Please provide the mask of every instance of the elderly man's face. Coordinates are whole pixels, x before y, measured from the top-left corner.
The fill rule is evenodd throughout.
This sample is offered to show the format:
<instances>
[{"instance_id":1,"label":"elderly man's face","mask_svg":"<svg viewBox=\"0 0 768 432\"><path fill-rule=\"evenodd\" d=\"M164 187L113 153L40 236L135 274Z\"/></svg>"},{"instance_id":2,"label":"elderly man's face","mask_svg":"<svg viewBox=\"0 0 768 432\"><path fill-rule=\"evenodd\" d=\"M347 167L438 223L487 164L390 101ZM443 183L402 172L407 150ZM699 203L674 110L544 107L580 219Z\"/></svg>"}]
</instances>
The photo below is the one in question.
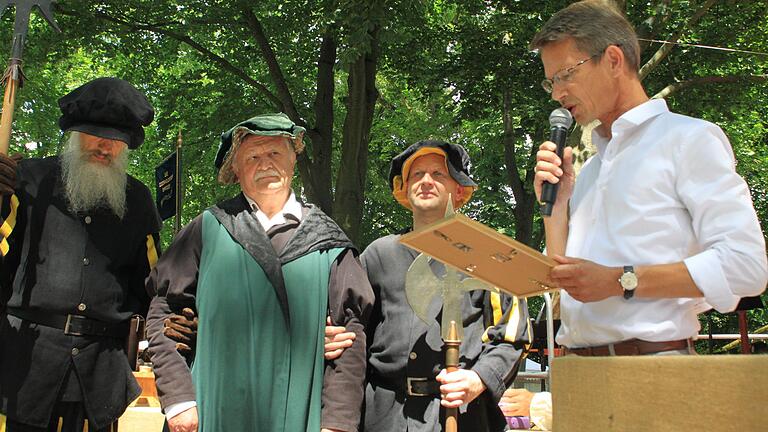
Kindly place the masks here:
<instances>
[{"instance_id":1,"label":"elderly man's face","mask_svg":"<svg viewBox=\"0 0 768 432\"><path fill-rule=\"evenodd\" d=\"M259 195L284 193L290 189L296 160L296 156L288 139L284 137L272 137L253 135L247 135L240 144L234 157L232 168L244 192L251 198Z\"/></svg>"},{"instance_id":2,"label":"elderly man's face","mask_svg":"<svg viewBox=\"0 0 768 432\"><path fill-rule=\"evenodd\" d=\"M449 199L449 195L453 197L454 206L458 204L463 195L463 189L451 176L446 167L445 157L437 154L427 154L414 160L409 170L407 179L408 199L414 213L423 212L444 212Z\"/></svg>"},{"instance_id":3,"label":"elderly man's face","mask_svg":"<svg viewBox=\"0 0 768 432\"><path fill-rule=\"evenodd\" d=\"M100 164L105 166L109 166L126 150L127 146L125 142L117 140L100 137L80 132L80 146L84 158L90 162Z\"/></svg>"}]
</instances>

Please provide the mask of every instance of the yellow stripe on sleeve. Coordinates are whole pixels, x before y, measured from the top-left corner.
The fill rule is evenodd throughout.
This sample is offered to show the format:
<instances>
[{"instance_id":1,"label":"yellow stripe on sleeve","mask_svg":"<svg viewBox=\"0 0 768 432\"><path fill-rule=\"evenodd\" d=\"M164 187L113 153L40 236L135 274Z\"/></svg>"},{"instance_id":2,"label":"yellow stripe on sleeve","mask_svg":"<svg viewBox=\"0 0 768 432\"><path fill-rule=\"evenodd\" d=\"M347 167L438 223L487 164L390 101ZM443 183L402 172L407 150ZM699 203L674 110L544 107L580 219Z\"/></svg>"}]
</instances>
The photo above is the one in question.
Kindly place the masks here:
<instances>
[{"instance_id":1,"label":"yellow stripe on sleeve","mask_svg":"<svg viewBox=\"0 0 768 432\"><path fill-rule=\"evenodd\" d=\"M6 256L11 249L10 245L8 243L8 239L16 226L16 214L19 209L19 198L15 195L11 195L11 208L7 216L0 227L0 255Z\"/></svg>"},{"instance_id":2,"label":"yellow stripe on sleeve","mask_svg":"<svg viewBox=\"0 0 768 432\"><path fill-rule=\"evenodd\" d=\"M504 331L504 342L516 342L517 328L520 322L519 303L518 298L513 296L513 301L511 307L507 312L508 318ZM502 309L501 295L492 291L490 299L493 315L493 325L495 326L501 324L505 315ZM482 336L482 340L485 344L490 341L488 334L489 327ZM528 328L529 333L530 335L530 328ZM530 323L528 323L528 327L530 327Z\"/></svg>"},{"instance_id":3,"label":"yellow stripe on sleeve","mask_svg":"<svg viewBox=\"0 0 768 432\"><path fill-rule=\"evenodd\" d=\"M10 211L8 216L3 222L0 226L0 236L7 239L11 234L16 224L18 205L19 207L19 200L15 194L10 197Z\"/></svg>"},{"instance_id":4,"label":"yellow stripe on sleeve","mask_svg":"<svg viewBox=\"0 0 768 432\"><path fill-rule=\"evenodd\" d=\"M154 268L158 260L158 255L153 235L149 234L147 237L146 247L147 245L147 257L150 269Z\"/></svg>"},{"instance_id":5,"label":"yellow stripe on sleeve","mask_svg":"<svg viewBox=\"0 0 768 432\"><path fill-rule=\"evenodd\" d=\"M490 298L492 307L493 315L493 324L498 325L501 321L503 314L501 303L501 298L500 293L492 292Z\"/></svg>"},{"instance_id":6,"label":"yellow stripe on sleeve","mask_svg":"<svg viewBox=\"0 0 768 432\"><path fill-rule=\"evenodd\" d=\"M512 299L513 299L512 305L510 310L510 314L505 330L505 335L504 339L508 342L515 342L516 338L516 331L519 325L519 322L521 317L519 311L519 301L517 297L513 295Z\"/></svg>"},{"instance_id":7,"label":"yellow stripe on sleeve","mask_svg":"<svg viewBox=\"0 0 768 432\"><path fill-rule=\"evenodd\" d=\"M2 414L0 414L0 432L6 432L6 416Z\"/></svg>"}]
</instances>

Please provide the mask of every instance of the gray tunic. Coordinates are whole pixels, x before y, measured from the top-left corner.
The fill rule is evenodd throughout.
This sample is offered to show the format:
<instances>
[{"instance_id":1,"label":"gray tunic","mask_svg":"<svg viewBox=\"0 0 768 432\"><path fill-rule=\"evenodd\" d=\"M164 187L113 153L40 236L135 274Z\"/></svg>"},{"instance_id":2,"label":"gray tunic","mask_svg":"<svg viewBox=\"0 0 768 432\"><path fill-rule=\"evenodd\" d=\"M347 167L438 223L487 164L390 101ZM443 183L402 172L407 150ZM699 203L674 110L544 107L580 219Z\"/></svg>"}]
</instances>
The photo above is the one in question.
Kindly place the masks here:
<instances>
[{"instance_id":1,"label":"gray tunic","mask_svg":"<svg viewBox=\"0 0 768 432\"><path fill-rule=\"evenodd\" d=\"M408 304L404 289L406 272L418 253L400 244L398 235L391 235L375 241L363 252L362 260L377 299L367 331L369 348L368 384L366 389L364 431L369 432L437 432L443 430L444 416L440 404L440 396L408 396L405 390L407 377L426 378L433 380L444 366L444 357L439 327L440 313L435 317L436 325L428 326L417 317ZM487 387L486 391L469 404L460 408L459 424L460 430L483 431L503 431L505 423L497 404L506 388L513 380L523 353L530 340L526 302L480 290L466 294L462 306L464 338L461 348L460 367L475 371ZM433 262L433 271L439 275L445 274L443 266Z\"/></svg>"}]
</instances>

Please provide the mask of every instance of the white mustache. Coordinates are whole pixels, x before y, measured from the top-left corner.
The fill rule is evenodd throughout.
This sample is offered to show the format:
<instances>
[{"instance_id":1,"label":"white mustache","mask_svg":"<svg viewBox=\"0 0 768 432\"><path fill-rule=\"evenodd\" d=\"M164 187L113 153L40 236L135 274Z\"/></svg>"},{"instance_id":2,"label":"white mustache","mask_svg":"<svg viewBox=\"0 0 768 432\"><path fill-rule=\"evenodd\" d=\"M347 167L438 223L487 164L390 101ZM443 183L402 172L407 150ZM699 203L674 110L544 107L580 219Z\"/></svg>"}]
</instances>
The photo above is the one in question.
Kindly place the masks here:
<instances>
[{"instance_id":1,"label":"white mustache","mask_svg":"<svg viewBox=\"0 0 768 432\"><path fill-rule=\"evenodd\" d=\"M254 174L254 181L257 181L263 178L268 177L278 177L280 176L277 170L273 169L266 169L268 170L258 171Z\"/></svg>"}]
</instances>

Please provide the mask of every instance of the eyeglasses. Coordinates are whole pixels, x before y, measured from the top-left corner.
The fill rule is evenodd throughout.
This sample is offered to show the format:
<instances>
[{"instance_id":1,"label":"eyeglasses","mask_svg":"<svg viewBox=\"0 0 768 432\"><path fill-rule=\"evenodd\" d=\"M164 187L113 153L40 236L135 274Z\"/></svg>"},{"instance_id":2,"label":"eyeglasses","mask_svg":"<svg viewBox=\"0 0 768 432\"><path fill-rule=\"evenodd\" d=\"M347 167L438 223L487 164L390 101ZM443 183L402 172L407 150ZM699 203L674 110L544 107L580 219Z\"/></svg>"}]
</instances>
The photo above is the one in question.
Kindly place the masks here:
<instances>
[{"instance_id":1,"label":"eyeglasses","mask_svg":"<svg viewBox=\"0 0 768 432\"><path fill-rule=\"evenodd\" d=\"M553 90L555 84L566 83L572 79L574 71L580 66L596 57L602 55L602 50L601 53L595 54L587 58L580 61L574 65L565 69L559 71L553 75L552 79L544 79L541 83L542 87L547 93L551 94Z\"/></svg>"}]
</instances>

